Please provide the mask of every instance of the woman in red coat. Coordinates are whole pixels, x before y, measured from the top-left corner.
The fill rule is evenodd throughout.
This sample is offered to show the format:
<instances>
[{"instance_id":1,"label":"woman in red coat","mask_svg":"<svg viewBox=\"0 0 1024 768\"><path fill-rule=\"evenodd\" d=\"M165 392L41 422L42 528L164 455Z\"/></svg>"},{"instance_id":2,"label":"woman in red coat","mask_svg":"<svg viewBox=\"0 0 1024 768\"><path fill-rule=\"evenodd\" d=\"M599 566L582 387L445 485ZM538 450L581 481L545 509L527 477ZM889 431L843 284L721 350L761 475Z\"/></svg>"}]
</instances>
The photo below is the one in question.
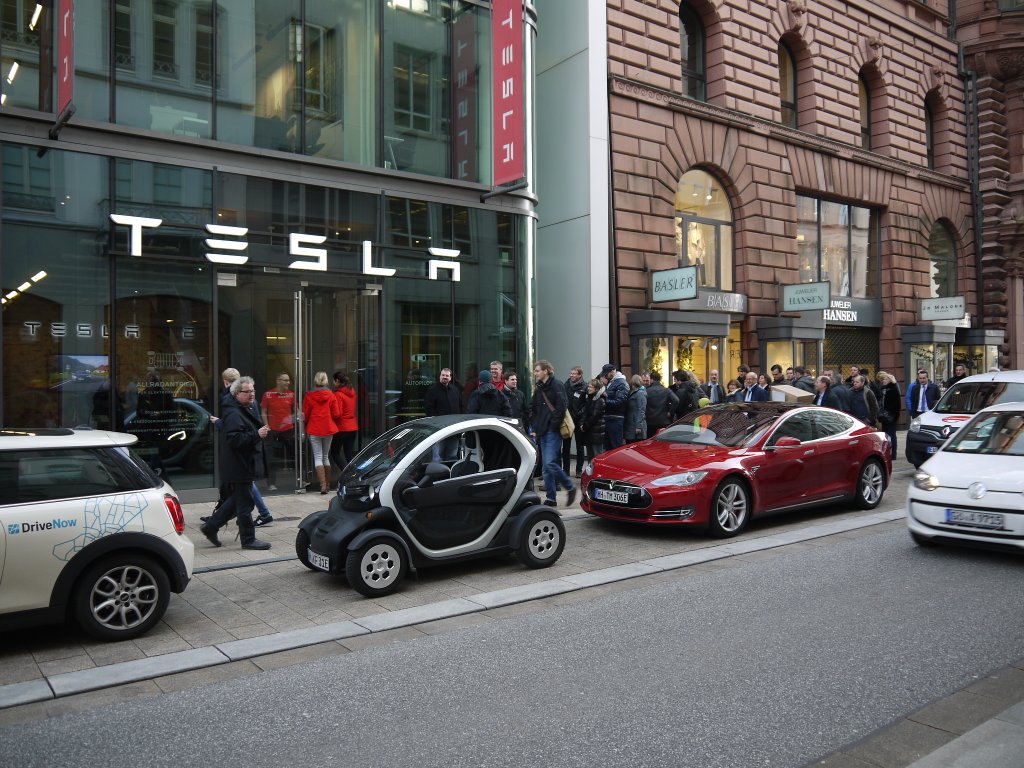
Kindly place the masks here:
<instances>
[{"instance_id":1,"label":"woman in red coat","mask_svg":"<svg viewBox=\"0 0 1024 768\"><path fill-rule=\"evenodd\" d=\"M303 397L302 409L303 419L312 450L314 467L320 484L321 494L328 493L330 447L341 415L337 399L328 387L328 378L326 372L316 372L313 381L315 388Z\"/></svg>"},{"instance_id":2,"label":"woman in red coat","mask_svg":"<svg viewBox=\"0 0 1024 768\"><path fill-rule=\"evenodd\" d=\"M356 452L356 446L358 430L357 413L357 393L345 371L336 371L333 376L335 387L334 394L338 402L341 414L337 424L338 430L331 445L330 456L331 460L340 471L353 459Z\"/></svg>"}]
</instances>

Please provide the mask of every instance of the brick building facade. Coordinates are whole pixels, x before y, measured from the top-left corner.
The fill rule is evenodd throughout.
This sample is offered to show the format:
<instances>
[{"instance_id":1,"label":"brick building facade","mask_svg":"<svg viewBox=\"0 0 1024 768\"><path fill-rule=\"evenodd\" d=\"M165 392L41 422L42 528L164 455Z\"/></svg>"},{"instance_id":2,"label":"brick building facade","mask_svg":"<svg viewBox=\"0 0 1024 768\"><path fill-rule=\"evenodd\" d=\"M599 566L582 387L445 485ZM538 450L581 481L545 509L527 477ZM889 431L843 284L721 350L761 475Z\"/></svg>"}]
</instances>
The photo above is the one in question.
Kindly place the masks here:
<instances>
[{"instance_id":1,"label":"brick building facade","mask_svg":"<svg viewBox=\"0 0 1024 768\"><path fill-rule=\"evenodd\" d=\"M979 326L979 281L973 225L965 87L946 1L845 2L841 0L609 0L607 7L608 93L612 207L611 354L628 370L690 368L703 378L712 367L731 373L740 362L765 371L774 363L822 368L855 363L889 371L905 382L910 367L928 367L936 379L947 375L955 358L983 371L994 361L993 333ZM784 313L783 286L830 280L831 304L827 311ZM688 266L697 266L698 297L679 299L656 293L651 274ZM922 319L921 299L963 297L971 323Z\"/></svg>"}]
</instances>

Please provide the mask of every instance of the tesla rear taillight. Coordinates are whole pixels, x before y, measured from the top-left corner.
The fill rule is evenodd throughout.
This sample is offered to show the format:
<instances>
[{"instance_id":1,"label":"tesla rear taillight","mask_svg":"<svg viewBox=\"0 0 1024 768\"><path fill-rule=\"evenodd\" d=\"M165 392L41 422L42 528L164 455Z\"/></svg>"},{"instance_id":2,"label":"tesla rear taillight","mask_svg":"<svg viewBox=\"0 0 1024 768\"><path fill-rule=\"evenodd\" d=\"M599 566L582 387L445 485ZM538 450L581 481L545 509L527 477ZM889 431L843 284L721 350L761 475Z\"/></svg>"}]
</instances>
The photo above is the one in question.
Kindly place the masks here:
<instances>
[{"instance_id":1,"label":"tesla rear taillight","mask_svg":"<svg viewBox=\"0 0 1024 768\"><path fill-rule=\"evenodd\" d=\"M176 533L180 535L184 533L184 516L182 508L176 496L167 493L164 497L164 503L175 529Z\"/></svg>"}]
</instances>

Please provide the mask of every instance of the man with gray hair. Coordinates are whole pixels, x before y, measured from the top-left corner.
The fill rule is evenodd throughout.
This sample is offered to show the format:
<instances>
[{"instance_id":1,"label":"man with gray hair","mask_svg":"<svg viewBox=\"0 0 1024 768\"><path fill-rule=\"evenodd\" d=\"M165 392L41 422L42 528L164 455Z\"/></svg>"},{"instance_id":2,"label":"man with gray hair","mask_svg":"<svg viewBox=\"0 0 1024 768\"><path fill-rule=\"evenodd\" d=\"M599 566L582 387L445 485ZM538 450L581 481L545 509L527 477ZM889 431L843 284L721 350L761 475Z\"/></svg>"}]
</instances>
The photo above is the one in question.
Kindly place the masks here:
<instances>
[{"instance_id":1,"label":"man with gray hair","mask_svg":"<svg viewBox=\"0 0 1024 768\"><path fill-rule=\"evenodd\" d=\"M222 400L220 459L221 481L229 497L199 530L215 546L221 546L217 533L232 517L236 517L243 549L267 550L272 545L256 538L252 512L254 507L253 484L265 466L263 454L263 441L271 431L256 415L252 406L255 401L255 386L252 377L243 376L230 383L229 398Z\"/></svg>"}]
</instances>

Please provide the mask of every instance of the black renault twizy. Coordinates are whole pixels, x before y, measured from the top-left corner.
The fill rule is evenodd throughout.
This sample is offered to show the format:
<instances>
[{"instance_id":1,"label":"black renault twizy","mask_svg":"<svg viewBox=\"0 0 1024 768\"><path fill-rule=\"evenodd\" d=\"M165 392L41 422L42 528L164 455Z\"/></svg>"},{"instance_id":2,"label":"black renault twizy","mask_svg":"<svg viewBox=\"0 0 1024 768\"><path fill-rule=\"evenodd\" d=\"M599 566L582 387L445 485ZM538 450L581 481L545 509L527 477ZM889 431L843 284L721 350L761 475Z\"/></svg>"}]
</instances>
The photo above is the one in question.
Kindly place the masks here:
<instances>
[{"instance_id":1,"label":"black renault twizy","mask_svg":"<svg viewBox=\"0 0 1024 768\"><path fill-rule=\"evenodd\" d=\"M351 586L365 596L377 597L394 591L408 572L423 566L513 552L527 567L539 568L551 566L561 555L566 542L565 528L558 513L542 504L531 483L537 452L515 420L496 417L454 415L419 419L395 427L366 446L346 467L328 509L308 516L300 523L295 545L298 558L308 569L346 575Z\"/></svg>"}]
</instances>

